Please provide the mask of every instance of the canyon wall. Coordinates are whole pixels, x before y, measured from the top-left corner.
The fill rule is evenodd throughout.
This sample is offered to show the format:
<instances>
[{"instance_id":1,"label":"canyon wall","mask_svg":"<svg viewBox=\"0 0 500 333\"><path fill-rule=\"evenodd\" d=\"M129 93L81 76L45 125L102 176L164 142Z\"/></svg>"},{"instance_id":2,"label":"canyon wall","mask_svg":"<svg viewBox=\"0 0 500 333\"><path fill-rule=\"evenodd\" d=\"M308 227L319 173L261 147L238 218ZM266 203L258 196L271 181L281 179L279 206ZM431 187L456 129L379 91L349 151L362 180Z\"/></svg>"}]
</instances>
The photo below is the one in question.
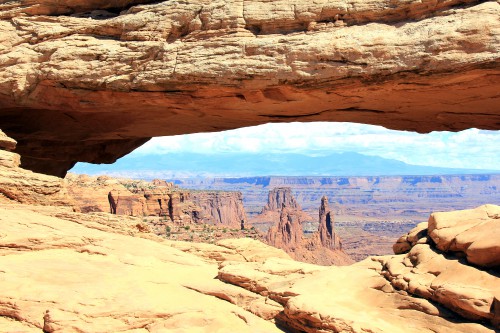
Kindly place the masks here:
<instances>
[{"instance_id":1,"label":"canyon wall","mask_svg":"<svg viewBox=\"0 0 500 333\"><path fill-rule=\"evenodd\" d=\"M273 1L199 0L186 2L156 1L76 1L66 2L18 0L0 4L0 123L4 132L19 142L15 152L23 156L22 165L31 170L62 176L78 161L97 163L111 163L155 136L224 130L270 122L313 121L359 122L384 126L388 128L424 132L439 130L456 131L472 127L493 130L500 129L499 73L500 47L500 4L496 1L462 0L438 1L415 1L355 0L349 3L341 1Z\"/></svg>"},{"instance_id":2,"label":"canyon wall","mask_svg":"<svg viewBox=\"0 0 500 333\"><path fill-rule=\"evenodd\" d=\"M242 194L238 192L206 191L183 190L163 180L154 180L150 182L124 179L117 179L105 176L93 177L85 175L77 175L69 174L66 178L69 195L82 212L109 212L113 214L145 217L150 216L161 217L172 222L180 224L200 223L217 224L240 228L246 220L246 216L242 201Z\"/></svg>"},{"instance_id":3,"label":"canyon wall","mask_svg":"<svg viewBox=\"0 0 500 333\"><path fill-rule=\"evenodd\" d=\"M282 209L284 205L286 208L301 210L301 208L292 194L290 187L282 187L280 188L274 188L269 191L267 204L263 207L262 213L269 211L274 211Z\"/></svg>"},{"instance_id":4,"label":"canyon wall","mask_svg":"<svg viewBox=\"0 0 500 333\"><path fill-rule=\"evenodd\" d=\"M219 225L225 225L239 228L243 228L247 219L243 205L242 192L228 192L194 191L190 193L190 198L195 204L201 208L203 222Z\"/></svg>"},{"instance_id":5,"label":"canyon wall","mask_svg":"<svg viewBox=\"0 0 500 333\"><path fill-rule=\"evenodd\" d=\"M229 190L242 191L245 207L250 217L257 216L266 203L265 199L269 190L276 187L290 187L305 211L311 215L316 214L317 204L323 195L327 195L334 204L333 211L336 216L341 216L343 220L350 217L355 217L359 220L406 220L419 222L425 219L433 211L443 211L475 207L486 202L500 202L500 174L486 174L484 175L447 175L425 176L391 176L329 177L316 176L308 177L258 177L205 179L201 181L194 179L181 179L176 182L184 188L194 188L220 190Z\"/></svg>"}]
</instances>

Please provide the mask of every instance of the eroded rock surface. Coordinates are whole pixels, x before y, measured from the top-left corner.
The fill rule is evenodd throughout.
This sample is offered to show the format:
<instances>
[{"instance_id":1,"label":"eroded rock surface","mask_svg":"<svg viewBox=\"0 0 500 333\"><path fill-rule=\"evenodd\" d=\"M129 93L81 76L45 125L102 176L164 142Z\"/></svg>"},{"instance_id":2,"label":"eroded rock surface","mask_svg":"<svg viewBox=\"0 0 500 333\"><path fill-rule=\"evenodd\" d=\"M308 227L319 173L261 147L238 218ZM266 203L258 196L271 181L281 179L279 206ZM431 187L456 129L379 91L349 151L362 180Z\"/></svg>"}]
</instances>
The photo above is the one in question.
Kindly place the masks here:
<instances>
[{"instance_id":1,"label":"eroded rock surface","mask_svg":"<svg viewBox=\"0 0 500 333\"><path fill-rule=\"evenodd\" d=\"M391 258L381 257L377 260L383 264L382 273L396 288L437 302L467 318L490 322L498 327L500 323L500 315L497 308L500 297L500 281L498 275L498 249L499 239L497 229L500 207L495 205L485 205L474 209L458 211L434 213L430 216L428 223L422 223L400 239L394 247L395 253L408 252L404 257L396 256Z\"/></svg>"},{"instance_id":2,"label":"eroded rock surface","mask_svg":"<svg viewBox=\"0 0 500 333\"><path fill-rule=\"evenodd\" d=\"M199 224L203 223L236 227L240 228L242 223L246 220L246 216L242 201L242 196L240 192L218 191L201 191L183 190L168 182L156 179L150 182L115 178L104 176L93 176L68 174L66 178L70 195L82 212L111 212L112 214L144 217L149 216L161 217L171 222L187 225L195 223Z\"/></svg>"},{"instance_id":3,"label":"eroded rock surface","mask_svg":"<svg viewBox=\"0 0 500 333\"><path fill-rule=\"evenodd\" d=\"M495 205L485 205L475 209L432 214L428 223L428 232L438 249L445 252L457 253L463 253L469 263L486 267L491 267L500 266L500 243L496 236L500 235L500 207Z\"/></svg>"},{"instance_id":4,"label":"eroded rock surface","mask_svg":"<svg viewBox=\"0 0 500 333\"><path fill-rule=\"evenodd\" d=\"M258 215L254 216L250 219L250 223L254 224L275 225L281 222L282 216L282 210L284 206L288 212L293 212L297 219L301 221L300 223L307 221L312 221L314 220L310 215L303 211L301 207L292 193L292 189L289 187L282 187L275 187L270 190L267 195L268 199L266 204Z\"/></svg>"},{"instance_id":5,"label":"eroded rock surface","mask_svg":"<svg viewBox=\"0 0 500 333\"><path fill-rule=\"evenodd\" d=\"M217 275L217 263L212 259L204 259L161 243L161 239L151 240L92 229L93 222L86 225L84 214L78 223L60 219L29 211L2 207L0 217L2 228L0 240L0 252L2 291L0 298L0 331L11 332L17 329L24 332L59 332L184 332L189 331L212 332L217 331L232 332L280 332L275 325L233 304L196 291L200 287L225 289L225 284L213 278ZM252 308L266 308L265 298L255 298ZM229 249L211 245L213 251L229 252ZM245 260L233 250L232 260ZM253 246L267 247L261 242Z\"/></svg>"},{"instance_id":6,"label":"eroded rock surface","mask_svg":"<svg viewBox=\"0 0 500 333\"><path fill-rule=\"evenodd\" d=\"M309 217L303 212L288 188L288 203L293 207L288 207L284 201L282 207L279 211L280 215L279 221L270 227L267 232L266 239L267 244L284 250L288 253L296 260L308 263L324 265L343 265L350 264L354 261L342 250L341 240L334 230L333 214L328 207L328 198L323 196L319 210L319 225L318 230L311 235L304 235L303 228L304 216ZM268 206L265 207L261 216L269 216L270 213L276 213L276 209L268 210L271 205L273 198L285 197L281 195L275 196L276 193L282 192L282 189L270 191Z\"/></svg>"},{"instance_id":7,"label":"eroded rock surface","mask_svg":"<svg viewBox=\"0 0 500 333\"><path fill-rule=\"evenodd\" d=\"M237 192L199 191L190 193L190 197L193 202L201 208L201 216L204 223L209 223L219 225L223 225L235 227L245 227L245 223L247 219L244 207L243 206L243 200L241 192Z\"/></svg>"},{"instance_id":8,"label":"eroded rock surface","mask_svg":"<svg viewBox=\"0 0 500 333\"><path fill-rule=\"evenodd\" d=\"M429 244L417 244L406 254L369 259L351 266L320 266L293 261L285 252L252 239L226 239L214 244L169 241L139 229L133 217L111 220L103 213L81 214L62 207L9 204L0 204L0 279L2 283L0 298L0 331L4 332L128 332L132 333L181 332L282 332L282 330L309 332L393 332L494 333L489 323L497 326L493 303L498 304L498 277L433 251L421 250Z\"/></svg>"},{"instance_id":9,"label":"eroded rock surface","mask_svg":"<svg viewBox=\"0 0 500 333\"><path fill-rule=\"evenodd\" d=\"M340 238L336 233L334 227L334 216L329 207L328 201L328 197L324 196L321 199L321 204L319 210L319 226L318 230L319 236L322 246L331 250L342 250L342 244Z\"/></svg>"},{"instance_id":10,"label":"eroded rock surface","mask_svg":"<svg viewBox=\"0 0 500 333\"><path fill-rule=\"evenodd\" d=\"M23 156L23 165L30 169L62 176L76 161L111 163L154 136L222 130L270 122L291 121L348 121L381 125L391 128L425 132L433 130L461 130L466 128L499 129L498 69L500 49L500 6L497 1L458 0L444 1L334 1L218 1L200 0L185 2L159 1L70 1L66 2L17 0L0 5L0 120L3 131L18 141L17 152Z\"/></svg>"},{"instance_id":11,"label":"eroded rock surface","mask_svg":"<svg viewBox=\"0 0 500 333\"><path fill-rule=\"evenodd\" d=\"M0 129L0 200L4 201L9 200L21 203L44 205L73 205L68 196L64 182L61 178L37 173L24 169L20 167L20 156L16 153L12 152L16 145L16 141L7 136Z\"/></svg>"},{"instance_id":12,"label":"eroded rock surface","mask_svg":"<svg viewBox=\"0 0 500 333\"><path fill-rule=\"evenodd\" d=\"M280 248L288 252L294 252L302 246L303 237L302 222L300 218L300 213L295 209L289 208L283 204L282 208L280 210L280 217L279 222L268 230L266 238L267 243L275 247Z\"/></svg>"}]
</instances>

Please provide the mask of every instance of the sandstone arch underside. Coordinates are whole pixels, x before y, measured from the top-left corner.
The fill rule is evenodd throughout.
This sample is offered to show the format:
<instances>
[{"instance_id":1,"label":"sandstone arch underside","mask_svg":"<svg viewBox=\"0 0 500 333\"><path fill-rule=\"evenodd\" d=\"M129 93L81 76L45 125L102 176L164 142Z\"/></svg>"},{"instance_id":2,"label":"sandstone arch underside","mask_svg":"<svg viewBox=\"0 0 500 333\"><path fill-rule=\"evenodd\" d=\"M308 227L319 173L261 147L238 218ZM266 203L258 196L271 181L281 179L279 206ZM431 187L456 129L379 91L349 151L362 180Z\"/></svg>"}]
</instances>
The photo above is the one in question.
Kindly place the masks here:
<instances>
[{"instance_id":1,"label":"sandstone arch underside","mask_svg":"<svg viewBox=\"0 0 500 333\"><path fill-rule=\"evenodd\" d=\"M102 0L82 1L19 0L0 3L0 128L18 141L17 150L25 168L61 176L77 161L110 163L155 136L222 130L270 122L309 121L346 121L381 125L389 128L422 132L437 130L457 131L471 127L500 130L500 4L496 1L450 0L352 0L348 1L262 0L198 0L192 1Z\"/></svg>"}]
</instances>

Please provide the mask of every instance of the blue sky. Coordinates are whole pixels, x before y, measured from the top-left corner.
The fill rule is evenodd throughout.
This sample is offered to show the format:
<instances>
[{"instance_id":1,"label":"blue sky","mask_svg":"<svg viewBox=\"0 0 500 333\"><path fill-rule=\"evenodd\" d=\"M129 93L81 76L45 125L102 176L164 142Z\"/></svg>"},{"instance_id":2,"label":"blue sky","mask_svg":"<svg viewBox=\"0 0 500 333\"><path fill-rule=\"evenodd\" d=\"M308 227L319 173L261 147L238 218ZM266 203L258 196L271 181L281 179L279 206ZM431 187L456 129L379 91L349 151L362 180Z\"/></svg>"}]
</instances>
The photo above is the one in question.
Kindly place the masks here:
<instances>
[{"instance_id":1,"label":"blue sky","mask_svg":"<svg viewBox=\"0 0 500 333\"><path fill-rule=\"evenodd\" d=\"M215 154L229 152L284 153L298 153L308 155L321 155L336 152L354 152L398 160L410 164L442 167L499 170L500 166L500 132L471 129L460 132L434 132L427 134L389 130L379 126L348 123L334 123L316 122L314 123L301 123L269 124L216 133L200 133L187 135L155 138L133 152L134 155L155 154L163 154L171 152L186 152Z\"/></svg>"}]
</instances>

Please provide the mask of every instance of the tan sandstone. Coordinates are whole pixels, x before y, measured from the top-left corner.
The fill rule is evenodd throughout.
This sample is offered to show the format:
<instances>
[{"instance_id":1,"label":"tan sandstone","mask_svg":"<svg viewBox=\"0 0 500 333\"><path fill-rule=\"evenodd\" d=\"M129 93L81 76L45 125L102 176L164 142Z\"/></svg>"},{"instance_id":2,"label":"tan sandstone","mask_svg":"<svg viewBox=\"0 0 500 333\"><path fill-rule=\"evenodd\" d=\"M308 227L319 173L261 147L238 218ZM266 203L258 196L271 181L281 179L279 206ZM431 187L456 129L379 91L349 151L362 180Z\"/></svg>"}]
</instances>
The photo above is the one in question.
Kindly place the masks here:
<instances>
[{"instance_id":1,"label":"tan sandstone","mask_svg":"<svg viewBox=\"0 0 500 333\"><path fill-rule=\"evenodd\" d=\"M136 229L132 217L121 221L105 219L104 213L81 214L62 207L9 204L0 205L0 279L3 291L0 296L0 331L41 332L141 332L280 332L280 327L290 331L317 332L460 332L494 332L489 326L469 320L486 320L495 325L492 303L498 302L498 277L426 249L429 244L416 244L408 254L373 258L351 266L327 267L293 261L282 251L251 239L227 239L214 244L202 244L169 241ZM396 281L409 281L408 286L400 285Z\"/></svg>"},{"instance_id":2,"label":"tan sandstone","mask_svg":"<svg viewBox=\"0 0 500 333\"><path fill-rule=\"evenodd\" d=\"M429 219L428 228L429 235L436 244L436 246L439 250L447 252L457 252L464 253L468 262L481 266L491 267L500 265L500 244L496 236L500 234L500 207L495 205L485 205L475 209L432 214Z\"/></svg>"},{"instance_id":3,"label":"tan sandstone","mask_svg":"<svg viewBox=\"0 0 500 333\"><path fill-rule=\"evenodd\" d=\"M111 163L154 136L222 130L270 122L307 121L346 121L382 125L389 128L425 132L436 130L461 130L466 128L499 129L498 65L500 50L499 1L458 0L442 1L414 1L354 0L348 3L340 1L221 1L201 0L182 2L140 0L86 1L74 0L65 2L17 0L0 4L0 117L3 131L18 141L17 152L23 156L25 168L61 176L77 161Z\"/></svg>"}]
</instances>

